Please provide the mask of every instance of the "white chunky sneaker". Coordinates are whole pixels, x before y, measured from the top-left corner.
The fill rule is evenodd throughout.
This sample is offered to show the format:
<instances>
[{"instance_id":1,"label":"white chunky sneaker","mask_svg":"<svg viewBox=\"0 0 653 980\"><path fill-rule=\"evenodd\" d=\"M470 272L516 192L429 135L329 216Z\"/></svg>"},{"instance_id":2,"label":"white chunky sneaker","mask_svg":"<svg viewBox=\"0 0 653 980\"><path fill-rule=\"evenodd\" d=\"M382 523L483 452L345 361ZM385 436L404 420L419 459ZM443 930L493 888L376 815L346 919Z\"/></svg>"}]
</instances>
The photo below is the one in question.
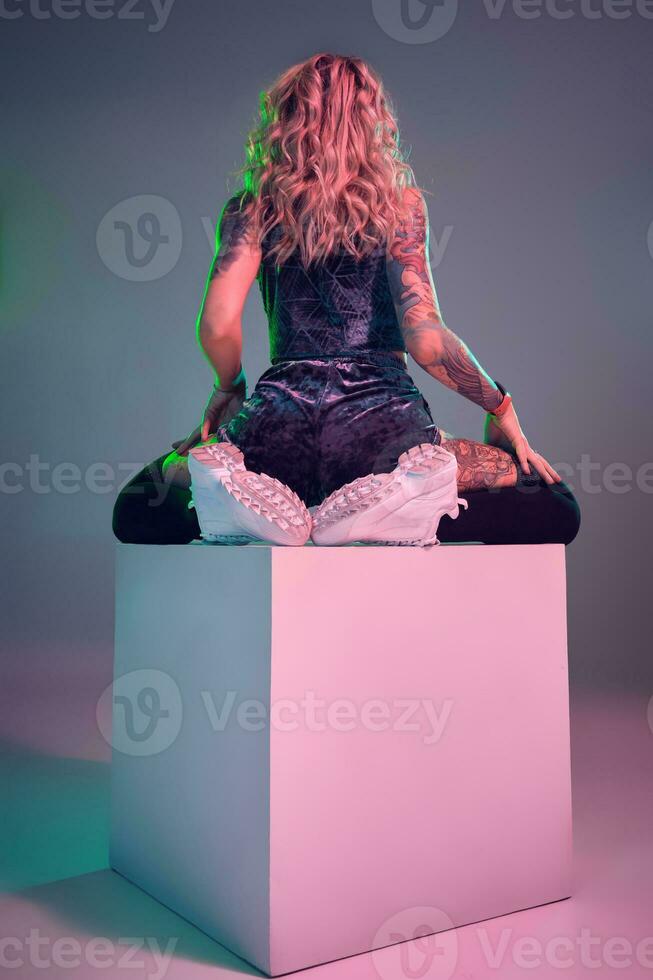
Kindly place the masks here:
<instances>
[{"instance_id":1,"label":"white chunky sneaker","mask_svg":"<svg viewBox=\"0 0 653 980\"><path fill-rule=\"evenodd\" d=\"M203 540L211 542L230 544L245 544L255 540L290 546L301 546L309 539L311 519L307 509L299 497L281 482L265 474L258 474L246 469L241 451L230 443L218 443L191 449L188 456L191 481L192 503L196 510Z\"/></svg>"},{"instance_id":2,"label":"white chunky sneaker","mask_svg":"<svg viewBox=\"0 0 653 980\"><path fill-rule=\"evenodd\" d=\"M441 447L426 443L413 448L401 455L394 471L387 474L370 475L360 478L332 493L313 513L312 541L318 545L342 545L354 542L394 545L428 546L438 544L437 531L441 517L445 514L457 519L460 505L467 507L467 501L457 498L457 463L454 455Z\"/></svg>"}]
</instances>

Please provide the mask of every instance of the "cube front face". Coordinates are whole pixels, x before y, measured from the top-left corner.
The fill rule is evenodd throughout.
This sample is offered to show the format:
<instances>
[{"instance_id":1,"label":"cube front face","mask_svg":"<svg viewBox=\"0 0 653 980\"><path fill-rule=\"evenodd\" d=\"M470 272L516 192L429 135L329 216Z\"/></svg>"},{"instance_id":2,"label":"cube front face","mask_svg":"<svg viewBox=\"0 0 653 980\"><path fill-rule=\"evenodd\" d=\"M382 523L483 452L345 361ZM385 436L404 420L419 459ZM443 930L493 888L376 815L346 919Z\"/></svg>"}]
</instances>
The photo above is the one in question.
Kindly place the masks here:
<instances>
[{"instance_id":1,"label":"cube front face","mask_svg":"<svg viewBox=\"0 0 653 980\"><path fill-rule=\"evenodd\" d=\"M305 549L299 554L273 553L272 704L285 705L271 731L270 876L271 968L277 974L389 943L387 926L395 917L421 927L427 907L434 921L462 925L570 895L571 817L564 555L562 546L417 549ZM501 583L501 594L511 597L508 608L490 583Z\"/></svg>"},{"instance_id":2,"label":"cube front face","mask_svg":"<svg viewBox=\"0 0 653 980\"><path fill-rule=\"evenodd\" d=\"M111 866L265 972L277 975L398 941L396 922L443 929L566 897L570 892L571 820L564 558L563 546L299 549L122 546L119 550L116 643L116 678L138 670L163 671L178 689L184 716L172 744L159 753L141 756L114 752ZM236 709L249 699L260 705L266 720L258 725ZM502 606L490 581L511 597L511 608Z\"/></svg>"}]
</instances>

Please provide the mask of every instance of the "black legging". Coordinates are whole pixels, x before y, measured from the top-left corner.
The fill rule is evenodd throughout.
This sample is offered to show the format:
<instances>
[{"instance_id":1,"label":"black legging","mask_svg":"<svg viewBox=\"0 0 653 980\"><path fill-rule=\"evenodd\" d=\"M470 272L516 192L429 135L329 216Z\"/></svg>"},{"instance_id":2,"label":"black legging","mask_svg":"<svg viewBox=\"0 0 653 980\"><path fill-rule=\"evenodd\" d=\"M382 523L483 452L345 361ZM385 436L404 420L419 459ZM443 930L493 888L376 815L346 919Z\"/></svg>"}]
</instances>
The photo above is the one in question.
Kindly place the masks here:
<instances>
[{"instance_id":1,"label":"black legging","mask_svg":"<svg viewBox=\"0 0 653 980\"><path fill-rule=\"evenodd\" d=\"M532 544L555 543L569 544L577 535L580 525L580 510L574 495L564 483L549 486L545 484L474 491L460 495L469 501L468 511L461 508L459 518L454 520L445 515L439 524L438 537L443 542L463 542L476 541L488 544ZM161 468L165 454L141 470L120 492L113 511L113 532L121 542L144 544L187 544L201 535L194 509L188 507L191 491L163 483Z\"/></svg>"}]
</instances>

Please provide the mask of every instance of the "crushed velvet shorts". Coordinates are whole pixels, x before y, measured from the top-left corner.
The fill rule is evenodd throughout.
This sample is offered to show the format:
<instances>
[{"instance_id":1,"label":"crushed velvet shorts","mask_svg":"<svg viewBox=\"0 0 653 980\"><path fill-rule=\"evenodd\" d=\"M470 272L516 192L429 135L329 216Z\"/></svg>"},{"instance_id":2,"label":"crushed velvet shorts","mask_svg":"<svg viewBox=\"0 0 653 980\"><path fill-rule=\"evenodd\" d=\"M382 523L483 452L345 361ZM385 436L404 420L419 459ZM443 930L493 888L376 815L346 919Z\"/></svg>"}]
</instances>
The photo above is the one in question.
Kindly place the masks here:
<instances>
[{"instance_id":1,"label":"crushed velvet shorts","mask_svg":"<svg viewBox=\"0 0 653 980\"><path fill-rule=\"evenodd\" d=\"M401 453L423 442L439 444L441 438L427 403L413 382L404 364L392 352L366 352L361 354L277 361L263 374L238 415L218 430L218 438L233 443L243 452L246 466L253 471L267 473L291 487L309 507L318 504L335 489L363 475L392 471Z\"/></svg>"}]
</instances>

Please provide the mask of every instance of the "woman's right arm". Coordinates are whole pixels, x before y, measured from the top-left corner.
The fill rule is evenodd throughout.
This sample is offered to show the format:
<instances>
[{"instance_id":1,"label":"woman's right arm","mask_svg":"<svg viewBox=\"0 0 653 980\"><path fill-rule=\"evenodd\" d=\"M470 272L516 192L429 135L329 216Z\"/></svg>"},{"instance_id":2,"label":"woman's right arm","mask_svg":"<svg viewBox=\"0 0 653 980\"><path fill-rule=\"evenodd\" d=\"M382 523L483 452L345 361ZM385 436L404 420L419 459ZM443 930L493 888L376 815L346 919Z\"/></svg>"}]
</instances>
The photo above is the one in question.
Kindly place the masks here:
<instances>
[{"instance_id":1,"label":"woman's right arm","mask_svg":"<svg viewBox=\"0 0 653 980\"><path fill-rule=\"evenodd\" d=\"M387 267L390 286L399 323L407 349L417 364L443 384L470 400L486 411L491 412L498 407L503 397L497 386L483 369L466 344L443 323L431 273L428 252L428 217L425 203L420 192L413 188L407 188L404 194L405 211L387 253Z\"/></svg>"},{"instance_id":2,"label":"woman's right arm","mask_svg":"<svg viewBox=\"0 0 653 980\"><path fill-rule=\"evenodd\" d=\"M547 483L560 482L560 476L542 456L532 449L523 432L511 400L506 405L500 419L493 416L505 398L496 384L484 370L466 344L443 323L431 273L428 252L428 213L421 193L413 187L405 190L403 215L387 251L388 278L399 323L408 352L421 367L443 384L476 404L491 415L511 445L524 471L529 474L531 464Z\"/></svg>"}]
</instances>

